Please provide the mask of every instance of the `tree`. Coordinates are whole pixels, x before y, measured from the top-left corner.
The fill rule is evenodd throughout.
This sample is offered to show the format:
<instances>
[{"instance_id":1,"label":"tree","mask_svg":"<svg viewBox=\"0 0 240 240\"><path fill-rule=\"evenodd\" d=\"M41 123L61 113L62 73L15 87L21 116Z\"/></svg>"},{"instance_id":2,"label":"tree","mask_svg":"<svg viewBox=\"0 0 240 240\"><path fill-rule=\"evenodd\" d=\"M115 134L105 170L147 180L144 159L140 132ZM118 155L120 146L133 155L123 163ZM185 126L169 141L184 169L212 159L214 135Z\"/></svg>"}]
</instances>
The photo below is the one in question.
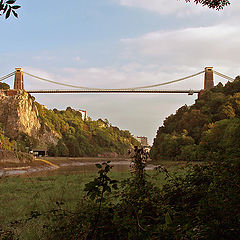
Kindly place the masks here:
<instances>
[{"instance_id":1,"label":"tree","mask_svg":"<svg viewBox=\"0 0 240 240\"><path fill-rule=\"evenodd\" d=\"M208 160L221 158L228 159L235 158L235 157L239 158L240 154L240 145L239 141L240 135L240 119L238 118L234 118L230 119L225 119L218 121L211 125L209 130L203 132L201 141L200 145L204 155L210 159Z\"/></svg>"},{"instance_id":2,"label":"tree","mask_svg":"<svg viewBox=\"0 0 240 240\"><path fill-rule=\"evenodd\" d=\"M57 150L57 152L58 156L62 157L66 157L69 156L69 151L67 147L62 139L61 138L56 146Z\"/></svg>"},{"instance_id":3,"label":"tree","mask_svg":"<svg viewBox=\"0 0 240 240\"><path fill-rule=\"evenodd\" d=\"M229 0L195 0L193 1L197 4L202 4L204 6L208 6L208 7L213 9L220 10L224 8L226 6L230 5L230 4ZM186 0L186 2L190 2L192 0Z\"/></svg>"},{"instance_id":4,"label":"tree","mask_svg":"<svg viewBox=\"0 0 240 240\"><path fill-rule=\"evenodd\" d=\"M10 0L6 1L0 0L0 16L4 15L5 13L5 17L6 19L9 18L10 14L12 13L17 19L18 17L18 15L16 11L14 11L22 7L18 5L12 5L17 1L15 0Z\"/></svg>"},{"instance_id":5,"label":"tree","mask_svg":"<svg viewBox=\"0 0 240 240\"><path fill-rule=\"evenodd\" d=\"M11 88L10 87L8 84L5 83L1 83L0 81L0 89L6 90Z\"/></svg>"},{"instance_id":6,"label":"tree","mask_svg":"<svg viewBox=\"0 0 240 240\"><path fill-rule=\"evenodd\" d=\"M6 20L11 14L12 13L17 19L18 17L18 15L16 11L14 11L22 7L18 5L12 5L17 1L15 0L7 0L9 1L0 0L0 16L5 15ZM220 10L229 5L231 5L230 4L229 0L195 0L193 1L197 4L201 4L204 6L208 6L208 7L213 9ZM186 2L190 2L192 0L185 0Z\"/></svg>"}]
</instances>

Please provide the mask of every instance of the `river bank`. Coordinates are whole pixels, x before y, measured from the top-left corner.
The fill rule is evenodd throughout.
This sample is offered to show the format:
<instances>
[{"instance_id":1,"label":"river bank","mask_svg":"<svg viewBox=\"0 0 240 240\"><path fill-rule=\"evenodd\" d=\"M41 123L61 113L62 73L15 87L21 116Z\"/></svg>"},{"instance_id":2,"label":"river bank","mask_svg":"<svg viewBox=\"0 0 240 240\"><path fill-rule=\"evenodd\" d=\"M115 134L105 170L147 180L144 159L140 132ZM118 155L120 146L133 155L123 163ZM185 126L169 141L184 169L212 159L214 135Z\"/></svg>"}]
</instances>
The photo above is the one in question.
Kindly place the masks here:
<instances>
[{"instance_id":1,"label":"river bank","mask_svg":"<svg viewBox=\"0 0 240 240\"><path fill-rule=\"evenodd\" d=\"M6 150L0 150L0 163L1 165L8 164L20 164L31 163L34 159L33 155L31 154L21 152Z\"/></svg>"},{"instance_id":2,"label":"river bank","mask_svg":"<svg viewBox=\"0 0 240 240\"><path fill-rule=\"evenodd\" d=\"M52 163L58 165L73 164L79 162L77 163L87 162L91 163L98 162L109 161L109 160L114 162L121 161L131 161L131 159L125 158L100 158L94 157L96 158L90 157L81 157L77 158L65 157L42 157L38 158L32 158L32 161L24 162L17 160L16 158L0 159L0 170L4 169L5 168L14 168L33 167L43 167L47 164L41 161L44 160Z\"/></svg>"},{"instance_id":3,"label":"river bank","mask_svg":"<svg viewBox=\"0 0 240 240\"><path fill-rule=\"evenodd\" d=\"M112 158L108 157L83 157L79 158L65 157L44 157L40 158L36 158L30 162L0 162L0 176L10 176L14 175L29 176L40 176L61 175L72 174L93 173L98 170L94 164L110 161L114 172L127 172L131 169L131 165L132 159L125 157ZM159 165L163 166L168 169L171 168L179 168L184 167L189 163L184 161L160 161L156 162L149 160L145 170L152 170Z\"/></svg>"},{"instance_id":4,"label":"river bank","mask_svg":"<svg viewBox=\"0 0 240 240\"><path fill-rule=\"evenodd\" d=\"M80 158L54 157L45 157L43 158L36 158L31 162L26 163L6 162L0 162L0 176L23 175L47 175L45 176L53 175L81 173L93 172L97 171L95 164L100 163L107 161L111 161L111 164L114 166L113 171L121 172L125 172L129 170L129 166L132 160L128 158L96 158L84 157Z\"/></svg>"}]
</instances>

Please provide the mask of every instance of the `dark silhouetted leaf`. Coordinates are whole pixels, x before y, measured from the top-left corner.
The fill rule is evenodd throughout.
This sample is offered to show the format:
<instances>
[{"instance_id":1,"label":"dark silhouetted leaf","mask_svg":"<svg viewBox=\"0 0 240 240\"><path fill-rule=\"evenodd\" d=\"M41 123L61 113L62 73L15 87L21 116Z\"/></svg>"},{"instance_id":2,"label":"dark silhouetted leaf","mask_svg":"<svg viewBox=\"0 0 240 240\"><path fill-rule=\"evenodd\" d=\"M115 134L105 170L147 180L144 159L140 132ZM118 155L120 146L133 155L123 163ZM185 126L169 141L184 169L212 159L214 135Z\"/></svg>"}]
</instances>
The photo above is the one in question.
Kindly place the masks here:
<instances>
[{"instance_id":1,"label":"dark silhouetted leaf","mask_svg":"<svg viewBox=\"0 0 240 240\"><path fill-rule=\"evenodd\" d=\"M6 19L9 18L11 12L11 8L9 8L7 12L5 17Z\"/></svg>"},{"instance_id":2,"label":"dark silhouetted leaf","mask_svg":"<svg viewBox=\"0 0 240 240\"><path fill-rule=\"evenodd\" d=\"M17 18L18 18L18 14L13 10L12 11L13 15Z\"/></svg>"},{"instance_id":3,"label":"dark silhouetted leaf","mask_svg":"<svg viewBox=\"0 0 240 240\"><path fill-rule=\"evenodd\" d=\"M18 17L18 15L13 9L12 12L17 19Z\"/></svg>"},{"instance_id":4,"label":"dark silhouetted leaf","mask_svg":"<svg viewBox=\"0 0 240 240\"><path fill-rule=\"evenodd\" d=\"M5 3L10 4L12 4L16 2L16 0L9 0Z\"/></svg>"},{"instance_id":5,"label":"dark silhouetted leaf","mask_svg":"<svg viewBox=\"0 0 240 240\"><path fill-rule=\"evenodd\" d=\"M8 5L7 7L7 4L3 10L3 14L7 11Z\"/></svg>"},{"instance_id":6,"label":"dark silhouetted leaf","mask_svg":"<svg viewBox=\"0 0 240 240\"><path fill-rule=\"evenodd\" d=\"M102 168L101 164L95 164L97 168L100 168L98 169Z\"/></svg>"},{"instance_id":7,"label":"dark silhouetted leaf","mask_svg":"<svg viewBox=\"0 0 240 240\"><path fill-rule=\"evenodd\" d=\"M15 5L10 8L14 9L18 9L22 7L18 5L17 5Z\"/></svg>"}]
</instances>

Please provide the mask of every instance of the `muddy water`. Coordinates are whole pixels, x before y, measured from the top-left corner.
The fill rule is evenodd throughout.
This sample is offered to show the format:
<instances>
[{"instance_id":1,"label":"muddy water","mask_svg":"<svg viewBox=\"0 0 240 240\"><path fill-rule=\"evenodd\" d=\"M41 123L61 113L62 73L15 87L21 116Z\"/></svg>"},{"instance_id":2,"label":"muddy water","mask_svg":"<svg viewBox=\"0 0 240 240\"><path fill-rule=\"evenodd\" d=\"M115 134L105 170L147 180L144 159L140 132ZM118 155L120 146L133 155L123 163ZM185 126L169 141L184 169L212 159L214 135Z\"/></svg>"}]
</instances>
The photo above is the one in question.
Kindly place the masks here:
<instances>
[{"instance_id":1,"label":"muddy water","mask_svg":"<svg viewBox=\"0 0 240 240\"><path fill-rule=\"evenodd\" d=\"M102 161L94 161L88 162L79 162L63 163L58 165L59 167L60 168L51 171L47 171L41 172L41 175L47 175L45 176L54 175L60 175L65 174L63 175L72 174L77 174L94 173L98 171L99 169L96 168L95 164L104 162ZM129 171L130 167L130 162L126 161L114 161L116 162L111 162L111 166L113 166L112 171L117 172L125 172ZM39 175L36 172L31 175Z\"/></svg>"},{"instance_id":2,"label":"muddy water","mask_svg":"<svg viewBox=\"0 0 240 240\"><path fill-rule=\"evenodd\" d=\"M67 175L72 174L76 174L93 173L99 171L94 164L105 162L103 159L93 158L87 158L65 159L56 159L52 158L47 160L52 163L58 166L58 168L45 164L39 167L32 167L24 169L13 169L9 170L1 169L0 172L0 176L4 175L9 176L14 175L41 176L60 175L65 174ZM111 161L110 165L113 166L112 171L117 172L127 172L131 169L130 164L131 166L131 159L106 159ZM146 169L151 170L156 166L149 164Z\"/></svg>"}]
</instances>

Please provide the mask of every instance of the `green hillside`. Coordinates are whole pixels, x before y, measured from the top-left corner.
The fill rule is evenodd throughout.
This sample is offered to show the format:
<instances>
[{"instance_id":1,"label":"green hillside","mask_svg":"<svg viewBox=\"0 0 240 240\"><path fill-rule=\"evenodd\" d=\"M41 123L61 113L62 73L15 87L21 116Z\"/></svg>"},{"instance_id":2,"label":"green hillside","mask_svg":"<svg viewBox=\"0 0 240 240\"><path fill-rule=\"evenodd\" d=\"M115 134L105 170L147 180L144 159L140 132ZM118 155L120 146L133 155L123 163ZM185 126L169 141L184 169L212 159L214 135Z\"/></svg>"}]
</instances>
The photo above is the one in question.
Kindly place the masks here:
<instances>
[{"instance_id":1,"label":"green hillside","mask_svg":"<svg viewBox=\"0 0 240 240\"><path fill-rule=\"evenodd\" d=\"M238 156L240 155L240 79L239 75L233 82L229 82L224 86L220 83L215 87L201 95L192 106L184 106L178 109L176 113L166 118L163 125L159 128L151 150L151 158L157 160L161 159L174 160L198 161L216 159L221 156L226 158Z\"/></svg>"},{"instance_id":2,"label":"green hillside","mask_svg":"<svg viewBox=\"0 0 240 240\"><path fill-rule=\"evenodd\" d=\"M90 118L83 119L81 112L68 107L66 110L48 109L44 106L36 102L34 97L23 93L18 96L9 96L2 92L2 100L0 104L2 109L13 109L10 111L2 112L2 117L0 121L0 149L7 150L29 151L36 147L45 148L48 144L48 153L52 156L76 157L89 156L98 156L99 154L103 156L110 156L125 155L129 149L135 145L139 145L138 141L126 130L121 130L117 127L111 125L107 119L103 120L99 119L95 121ZM0 83L0 90L6 90L10 88L9 84ZM15 131L9 131L13 129Z\"/></svg>"},{"instance_id":3,"label":"green hillside","mask_svg":"<svg viewBox=\"0 0 240 240\"><path fill-rule=\"evenodd\" d=\"M6 136L2 126L1 125L0 123L0 150L2 149L11 150L15 150L17 148L17 144L15 140L9 140L11 139Z\"/></svg>"},{"instance_id":4,"label":"green hillside","mask_svg":"<svg viewBox=\"0 0 240 240\"><path fill-rule=\"evenodd\" d=\"M97 156L98 154L115 153L122 155L127 153L128 148L138 144L137 140L131 135L129 131L121 130L117 127L112 126L106 118L105 120L99 119L94 121L89 118L83 120L80 112L69 107L65 111L60 111L56 109L50 110L37 103L35 103L38 109L40 119L42 124L46 124L60 136L60 139L55 147L53 144L49 146L49 155L56 156L69 156L73 157L92 156Z\"/></svg>"}]
</instances>

